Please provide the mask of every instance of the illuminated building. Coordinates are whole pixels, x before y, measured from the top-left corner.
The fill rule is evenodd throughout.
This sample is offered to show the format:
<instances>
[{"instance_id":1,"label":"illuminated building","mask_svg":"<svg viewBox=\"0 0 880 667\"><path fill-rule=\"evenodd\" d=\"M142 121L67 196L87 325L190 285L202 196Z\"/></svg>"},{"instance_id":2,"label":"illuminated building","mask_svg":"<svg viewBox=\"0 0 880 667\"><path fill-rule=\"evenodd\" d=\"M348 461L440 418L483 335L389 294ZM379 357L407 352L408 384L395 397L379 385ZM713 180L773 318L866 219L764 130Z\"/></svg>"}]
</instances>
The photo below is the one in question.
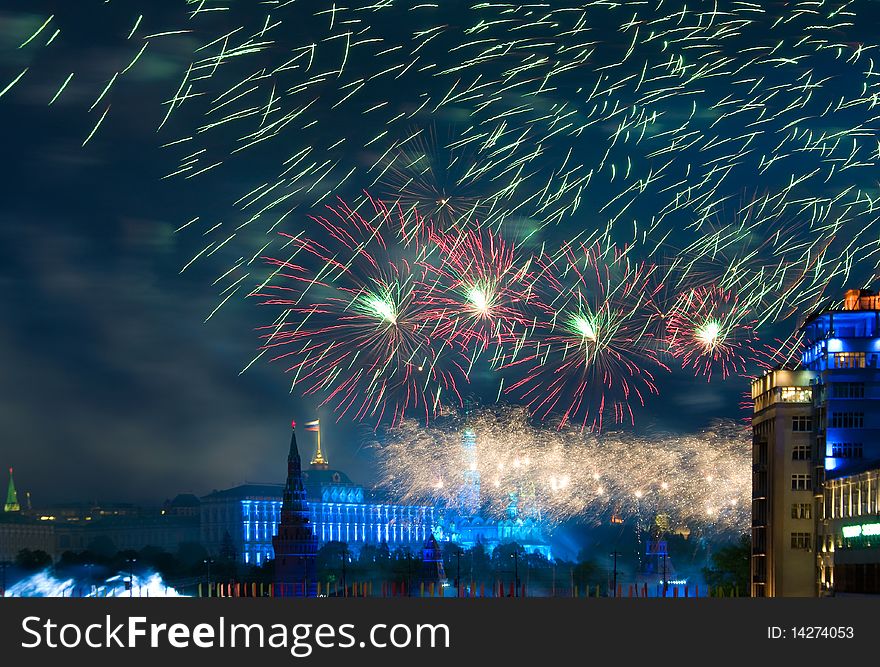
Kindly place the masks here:
<instances>
[{"instance_id":1,"label":"illuminated building","mask_svg":"<svg viewBox=\"0 0 880 667\"><path fill-rule=\"evenodd\" d=\"M428 587L433 585L435 587L447 584L447 579L444 568L442 551L437 540L433 534L430 534L421 549L421 565L417 580L419 586L429 590Z\"/></svg>"},{"instance_id":2,"label":"illuminated building","mask_svg":"<svg viewBox=\"0 0 880 667\"><path fill-rule=\"evenodd\" d=\"M753 471L751 595L755 597L799 597L815 595L815 559L812 547L815 535L814 506L812 382L816 375L810 371L777 369L752 382L753 413Z\"/></svg>"},{"instance_id":3,"label":"illuminated building","mask_svg":"<svg viewBox=\"0 0 880 667\"><path fill-rule=\"evenodd\" d=\"M490 554L498 545L516 542L525 552L539 554L549 559L552 557L551 546L546 536L544 523L538 519L513 515L501 520L487 519L479 514L463 516L449 513L436 532L442 541L454 542L467 549L480 543Z\"/></svg>"},{"instance_id":4,"label":"illuminated building","mask_svg":"<svg viewBox=\"0 0 880 667\"><path fill-rule=\"evenodd\" d=\"M839 573L843 575L841 585L848 592L866 592L865 585L877 593L876 576L880 555L876 537L860 535L857 539L844 537L844 531L878 515L874 482L880 462L880 312L880 297L865 290L848 290L841 309L829 309L809 317L803 328L805 335L804 366L817 374L814 390L814 418L816 461L816 479L820 482L817 531L818 583L820 592L843 592L835 583ZM874 573L874 584L863 576L866 571Z\"/></svg>"},{"instance_id":5,"label":"illuminated building","mask_svg":"<svg viewBox=\"0 0 880 667\"><path fill-rule=\"evenodd\" d=\"M466 425L461 434L462 457L464 468L462 472L464 482L459 493L458 509L445 512L440 527L435 534L442 541L452 541L467 549L480 543L490 554L498 545L516 542L528 553L539 554L551 559L551 548L539 510L527 516L520 510L521 494L528 494L528 490L522 489L511 493L505 517L500 519L487 519L483 514L483 504L481 494L481 479L477 463L477 434L471 426ZM466 401L465 410L467 415L472 408L471 401Z\"/></svg>"},{"instance_id":6,"label":"illuminated building","mask_svg":"<svg viewBox=\"0 0 880 667\"><path fill-rule=\"evenodd\" d=\"M21 510L18 500L17 492L14 483L13 474L13 470L10 466L9 471L9 478L6 501L4 505L4 512L18 512Z\"/></svg>"},{"instance_id":7,"label":"illuminated building","mask_svg":"<svg viewBox=\"0 0 880 667\"><path fill-rule=\"evenodd\" d=\"M361 486L354 484L344 472L331 469L324 452L317 448L310 467L301 471L308 521L320 545L334 540L345 542L355 549L367 544L377 545L386 542L390 549L406 546L416 552L438 524L439 513L433 506L394 504L374 497ZM201 542L211 553L218 554L225 534L229 533L239 559L245 563L260 565L274 558L273 538L281 521L284 484L245 484L228 490L215 491L201 499Z\"/></svg>"},{"instance_id":8,"label":"illuminated building","mask_svg":"<svg viewBox=\"0 0 880 667\"><path fill-rule=\"evenodd\" d=\"M664 536L669 532L669 517L664 514L658 514L655 518L654 524L649 531L649 538L646 542L645 556L640 574L651 586L656 585L661 592L670 585L675 581L682 581L676 575L675 568L669 554L668 543Z\"/></svg>"},{"instance_id":9,"label":"illuminated building","mask_svg":"<svg viewBox=\"0 0 880 667\"><path fill-rule=\"evenodd\" d=\"M861 594L867 593L880 594L880 462L875 460L865 470L845 475L837 475L826 480L824 488L823 539L820 557L823 569L821 576L826 588L833 589L835 595L852 593Z\"/></svg>"},{"instance_id":10,"label":"illuminated building","mask_svg":"<svg viewBox=\"0 0 880 667\"><path fill-rule=\"evenodd\" d=\"M864 517L877 514L876 471L880 463L880 298L865 290L848 290L841 308L827 308L808 317L801 330L804 335L801 363L797 370L776 369L753 381L753 527L752 594L756 596L813 596L833 591L837 567L846 567L847 587L852 588L854 565L876 568L880 555L872 536L844 537L845 528L851 533ZM842 560L835 555L838 549L848 550Z\"/></svg>"},{"instance_id":11,"label":"illuminated building","mask_svg":"<svg viewBox=\"0 0 880 667\"><path fill-rule=\"evenodd\" d=\"M280 585L279 592L282 597L312 596L316 594L317 576L315 562L318 546L318 541L310 524L302 478L301 462L296 440L295 423L293 423L288 460L287 480L284 488L279 523L272 541L274 556L275 583Z\"/></svg>"},{"instance_id":12,"label":"illuminated building","mask_svg":"<svg viewBox=\"0 0 880 667\"><path fill-rule=\"evenodd\" d=\"M461 493L460 506L470 512L478 512L481 502L481 480L477 464L476 435L472 427L467 426L462 433L462 445L463 461L466 467L463 472L464 480Z\"/></svg>"}]
</instances>

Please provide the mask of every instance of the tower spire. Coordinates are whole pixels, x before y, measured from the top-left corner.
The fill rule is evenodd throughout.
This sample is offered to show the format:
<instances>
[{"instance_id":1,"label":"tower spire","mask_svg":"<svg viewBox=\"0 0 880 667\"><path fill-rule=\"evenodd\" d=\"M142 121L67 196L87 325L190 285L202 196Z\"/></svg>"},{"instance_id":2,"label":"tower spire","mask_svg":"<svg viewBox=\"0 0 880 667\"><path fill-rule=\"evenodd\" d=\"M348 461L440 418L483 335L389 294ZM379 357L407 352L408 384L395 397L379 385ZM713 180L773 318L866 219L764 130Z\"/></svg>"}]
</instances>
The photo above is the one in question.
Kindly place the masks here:
<instances>
[{"instance_id":1,"label":"tower spire","mask_svg":"<svg viewBox=\"0 0 880 667\"><path fill-rule=\"evenodd\" d=\"M282 586L278 595L283 597L315 595L316 583L315 560L318 544L317 537L313 531L310 523L308 506L302 478L302 467L296 439L295 422L293 422L288 461L288 470L286 483L284 489L280 520L276 534L272 540L275 561L275 581Z\"/></svg>"},{"instance_id":2,"label":"tower spire","mask_svg":"<svg viewBox=\"0 0 880 667\"><path fill-rule=\"evenodd\" d=\"M294 511L305 511L304 507L305 495L302 480L302 467L296 439L295 422L292 425L291 439L288 457L288 465L287 478L284 493L284 507L289 508Z\"/></svg>"},{"instance_id":3,"label":"tower spire","mask_svg":"<svg viewBox=\"0 0 880 667\"><path fill-rule=\"evenodd\" d=\"M310 462L311 466L322 469L329 469L329 460L324 455L321 448L320 423L319 419L306 423L306 430L317 434L317 444L315 454Z\"/></svg>"},{"instance_id":4,"label":"tower spire","mask_svg":"<svg viewBox=\"0 0 880 667\"><path fill-rule=\"evenodd\" d=\"M13 477L13 468L9 467L9 480L6 499L4 507L4 512L19 512L21 508L20 507Z\"/></svg>"}]
</instances>

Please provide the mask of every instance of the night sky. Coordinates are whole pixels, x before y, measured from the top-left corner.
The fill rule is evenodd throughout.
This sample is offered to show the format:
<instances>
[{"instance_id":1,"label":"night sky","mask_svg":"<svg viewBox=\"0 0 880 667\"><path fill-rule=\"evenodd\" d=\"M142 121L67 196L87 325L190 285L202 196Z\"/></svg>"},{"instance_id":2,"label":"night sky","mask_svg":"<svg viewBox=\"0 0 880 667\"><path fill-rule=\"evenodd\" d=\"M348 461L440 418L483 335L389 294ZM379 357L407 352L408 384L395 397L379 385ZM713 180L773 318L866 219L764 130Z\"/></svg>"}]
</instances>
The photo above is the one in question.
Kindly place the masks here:
<instances>
[{"instance_id":1,"label":"night sky","mask_svg":"<svg viewBox=\"0 0 880 667\"><path fill-rule=\"evenodd\" d=\"M373 424L356 424L291 392L282 368L260 360L242 374L259 344L254 329L268 321L254 302L234 297L205 322L222 298L215 279L257 240L184 266L205 246L202 234L214 221L238 219L233 202L256 184L276 178L279 156L292 154L301 138L294 131L201 177L162 179L176 168L178 156L159 145L194 131L198 113L185 107L158 133L157 129L197 47L221 31L213 24L189 23L181 2L105 4L96 0L76 3L27 3L27 9L0 8L0 90L27 66L29 72L0 99L0 140L5 164L0 212L0 390L0 465L14 467L19 491L31 490L34 504L85 499L157 502L180 492L205 493L247 481L282 481L290 421L322 417L323 441L332 464L363 484L374 481L369 448ZM748 381L741 377L707 379L676 369L659 379L660 394L636 414L639 427L695 432L717 417L742 419L740 403ZM194 32L152 40L149 49L93 112L88 110L104 86L138 51L125 35L140 12L146 14L138 35L181 26ZM734 199L769 190L806 167L796 162L784 175L742 168L724 182L724 193ZM326 25L325 3L305 2L279 12L292 27L282 35L294 45L304 42L315 21ZM328 144L341 132L377 134L359 115L366 101L311 128L308 134ZM534 245L578 234L594 219L582 212L565 216L531 238ZM63 29L54 48L18 47L52 12ZM854 67L841 61L815 63L818 73L837 76L840 89L862 90L848 79L868 69L867 56ZM863 21L835 32L834 39L857 44L872 23L872 3L855 3ZM468 101L415 121L457 129L469 112ZM444 3L437 24L468 25L473 22L463 3ZM470 389L485 402L493 402L498 386L480 366ZM370 95L404 105L411 89L379 81ZM238 4L224 20L234 27L243 16L260 25L266 10ZM352 150L347 159L361 167L374 163L377 148ZM552 147L534 163L551 173L563 147ZM308 229L305 203L287 220L288 230ZM337 194L350 196L367 187L372 179L355 177ZM628 37L592 35L609 43L612 52L626 52ZM773 154L777 135L756 138L757 153ZM646 197L632 209L647 218L661 200ZM70 71L78 74L51 108L47 102ZM873 266L856 270L848 283L869 284ZM92 139L81 145L109 101L111 111ZM876 191L876 177L861 171L851 181ZM585 136L580 162L596 163L595 148ZM767 328L767 339L790 332L794 320ZM720 95L730 78L707 79L704 87ZM252 63L231 66L227 85L234 84ZM680 105L690 110L690 99L669 102L672 127ZM229 150L212 134L205 144L218 154ZM682 247L688 240L674 231L666 250ZM198 214L202 228L173 231ZM401 16L371 17L373 25L401 20ZM827 292L835 295L844 279L834 275ZM557 98L575 100L573 92L560 85ZM601 124L592 130L605 138L615 129ZM354 76L370 62L353 58ZM777 13L796 3L769 3ZM867 127L877 114L861 109ZM827 188L845 189L836 175ZM643 63L634 59L630 68L638 75ZM756 42L776 39L774 35L754 35ZM295 11L302 11L303 23L291 21ZM519 220L516 225L534 227L534 220ZM684 218L669 224L680 231ZM36 41L44 45L50 29ZM783 67L780 81L792 75ZM816 237L813 227L803 237Z\"/></svg>"}]
</instances>

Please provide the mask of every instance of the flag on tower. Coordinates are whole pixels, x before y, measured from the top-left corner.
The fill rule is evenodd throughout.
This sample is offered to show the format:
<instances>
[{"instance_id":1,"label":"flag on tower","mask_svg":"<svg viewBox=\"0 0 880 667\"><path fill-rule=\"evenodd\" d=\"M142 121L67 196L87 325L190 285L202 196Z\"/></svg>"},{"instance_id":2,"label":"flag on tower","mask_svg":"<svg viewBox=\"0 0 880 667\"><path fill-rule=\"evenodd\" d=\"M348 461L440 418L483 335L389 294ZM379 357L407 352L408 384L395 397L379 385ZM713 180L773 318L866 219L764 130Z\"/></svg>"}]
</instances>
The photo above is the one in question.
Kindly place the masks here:
<instances>
[{"instance_id":1,"label":"flag on tower","mask_svg":"<svg viewBox=\"0 0 880 667\"><path fill-rule=\"evenodd\" d=\"M305 427L305 431L315 432L319 432L319 427L320 419L313 420L315 421L306 422Z\"/></svg>"}]
</instances>

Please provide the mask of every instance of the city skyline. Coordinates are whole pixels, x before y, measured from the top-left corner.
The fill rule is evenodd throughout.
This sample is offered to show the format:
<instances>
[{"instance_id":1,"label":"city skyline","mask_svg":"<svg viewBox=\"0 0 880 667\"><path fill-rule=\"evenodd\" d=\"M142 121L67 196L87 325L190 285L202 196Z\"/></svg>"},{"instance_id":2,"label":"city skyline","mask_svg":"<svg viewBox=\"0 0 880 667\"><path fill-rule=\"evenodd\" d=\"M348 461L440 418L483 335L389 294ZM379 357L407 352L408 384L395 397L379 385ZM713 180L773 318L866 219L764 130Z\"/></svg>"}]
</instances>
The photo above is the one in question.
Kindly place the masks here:
<instances>
[{"instance_id":1,"label":"city skyline","mask_svg":"<svg viewBox=\"0 0 880 667\"><path fill-rule=\"evenodd\" d=\"M35 504L92 496L139 502L275 478L284 424L321 417L333 462L369 486L378 478L370 446L374 421L340 417L322 397L291 390L291 374L259 359L259 328L273 321L253 299L226 298L228 284L216 280L261 247L268 229L254 224L218 252L199 253L224 230L249 218L235 202L273 182L288 158L288 143L263 142L265 151L238 161L239 134L209 124L214 111L198 106L238 85L247 73L219 67L219 77L164 121L171 100L201 44L213 43L228 27L222 19L192 22L180 5L152 9L140 18L97 2L98 21L88 11L8 11L0 33L3 144L9 148L5 200L0 204L0 310L12 314L0 335L5 431L0 466L15 467L20 490L31 490ZM334 183L320 203L296 196L296 210L275 231L308 232L322 241L310 216L375 186L449 223L452 185L468 185L452 202L459 218L469 202L490 227L501 225L526 256L604 231L662 269L693 259L687 279L716 286L695 286L685 302L723 302L736 287L763 323L762 346L786 339L803 315L800 307L817 304L844 283L864 287L876 273L870 262L842 269L872 227L872 218L846 218L844 197L855 183L869 193L859 158L844 171L797 144L803 162L815 160L820 175L809 178L778 144L788 133L788 106L802 102L819 118L805 131L786 141L816 142L837 111L829 87L814 86L802 101L797 81L830 78L848 99L835 121L858 143L868 112L862 106L863 46L876 8L863 3L829 30L846 32L852 62L798 38L814 24L800 14L789 22L745 13L723 20L754 21L745 38L757 44L784 43L792 58L778 62L735 61L781 91L768 99L751 84L731 103L739 113L723 112L733 78L725 63L745 53L739 29L704 35L698 12L680 17L646 6L643 19L666 29L683 21L724 54L702 70L672 32L663 44L645 34L631 35L638 22L605 8L590 19L635 46L622 52L616 39L600 39L594 63L575 50L549 51L564 63L558 70L537 65L540 76L519 81L524 96L507 96L506 76L531 76L528 60L484 62L465 36L480 24L487 40L504 40L506 31L495 32L495 9L451 3L438 15L409 9L402 24L422 40L434 31L444 35L422 47L395 28L403 9L375 17L369 29L432 62L428 70L407 67L406 87L387 75L406 61L386 63L367 41L363 58L322 50L316 64L341 75L329 82L316 119L290 138L340 159ZM719 368L709 377L687 350L673 347L656 374L657 394L631 404L638 434L654 431L696 434L716 417L742 418L739 406L758 365L735 363L727 379ZM581 44L573 11L554 14L554 22L534 22L527 8L517 8L515 19L530 50L543 55L548 43ZM336 44L345 10L299 16L282 12L286 33L276 38L293 50L321 35L321 43ZM370 170L386 148L398 146L402 160L425 152L438 188L433 198L410 186L410 175L398 162L383 182ZM514 404L529 402L506 392L486 355L475 361L465 393L493 405L499 397ZM162 146L191 136L222 156L223 166L167 179L187 155ZM460 63L495 90L494 107L462 97L448 75L434 77L430 70L453 72ZM827 273L805 276L797 271L802 244L827 237ZM500 161L467 141L470 126L489 126L510 154ZM229 26L267 25L263 9L230 11ZM806 177L796 193L814 207L778 206L794 176ZM281 66L277 52L256 50L247 66ZM360 76L373 81L366 100L348 96ZM436 103L416 113L407 86ZM496 127L496 118L517 118L522 100L541 101L522 110L524 121ZM485 167L485 183L458 172L460 165ZM690 196L666 193L676 181L700 194L679 207ZM601 90L612 84L600 101L583 88L582 73ZM505 176L523 164L535 175L503 184ZM278 84L299 104L298 87L279 73ZM593 167L598 183L580 192L575 185ZM761 268L781 267L782 275L758 285ZM645 271L676 302L676 285ZM770 130L747 139L745 118ZM638 109L620 128L615 106ZM256 85L274 114L272 85ZM718 338L719 324L701 331L705 339ZM690 122L702 143L688 147ZM664 80L675 80L683 95L672 95ZM675 317L678 329L702 325ZM827 231L836 214L844 231ZM595 327L580 320L584 340ZM561 134L569 121L583 129ZM409 125L392 120L409 113Z\"/></svg>"}]
</instances>

